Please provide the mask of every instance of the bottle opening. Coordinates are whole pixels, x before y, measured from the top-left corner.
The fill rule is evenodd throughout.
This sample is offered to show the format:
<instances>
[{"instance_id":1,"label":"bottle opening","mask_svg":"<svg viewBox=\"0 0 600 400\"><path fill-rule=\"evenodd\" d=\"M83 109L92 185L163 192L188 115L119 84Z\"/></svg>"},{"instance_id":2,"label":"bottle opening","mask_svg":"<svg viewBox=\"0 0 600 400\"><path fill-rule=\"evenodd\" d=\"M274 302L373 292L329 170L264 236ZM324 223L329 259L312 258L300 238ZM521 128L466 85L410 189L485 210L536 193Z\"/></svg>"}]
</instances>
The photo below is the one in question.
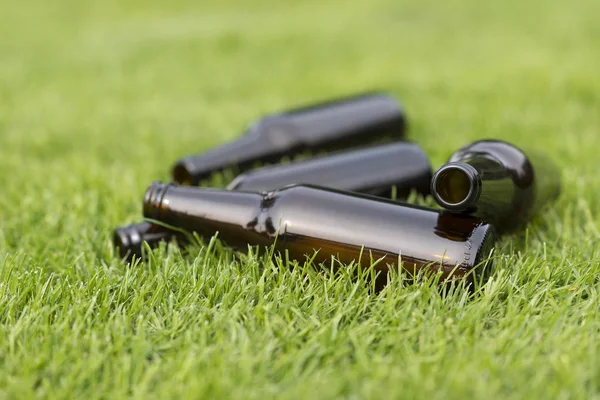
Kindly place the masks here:
<instances>
[{"instance_id":1,"label":"bottle opening","mask_svg":"<svg viewBox=\"0 0 600 400\"><path fill-rule=\"evenodd\" d=\"M182 163L179 163L174 166L172 174L173 174L173 180L178 183L182 185L193 185L193 179L190 172L186 166Z\"/></svg>"},{"instance_id":2,"label":"bottle opening","mask_svg":"<svg viewBox=\"0 0 600 400\"><path fill-rule=\"evenodd\" d=\"M466 163L460 162L452 162L443 166L434 174L431 184L431 191L434 198L439 205L448 210L458 212L463 212L475 206L481 194L481 180L479 172L472 166Z\"/></svg>"},{"instance_id":3,"label":"bottle opening","mask_svg":"<svg viewBox=\"0 0 600 400\"><path fill-rule=\"evenodd\" d=\"M445 203L449 205L457 205L467 200L472 189L471 180L467 173L462 169L455 167L450 167L440 172L436 177L435 189L439 198Z\"/></svg>"},{"instance_id":4,"label":"bottle opening","mask_svg":"<svg viewBox=\"0 0 600 400\"><path fill-rule=\"evenodd\" d=\"M129 236L125 228L117 228L113 234L113 243L119 254L120 258L124 258L129 257L132 244Z\"/></svg>"}]
</instances>

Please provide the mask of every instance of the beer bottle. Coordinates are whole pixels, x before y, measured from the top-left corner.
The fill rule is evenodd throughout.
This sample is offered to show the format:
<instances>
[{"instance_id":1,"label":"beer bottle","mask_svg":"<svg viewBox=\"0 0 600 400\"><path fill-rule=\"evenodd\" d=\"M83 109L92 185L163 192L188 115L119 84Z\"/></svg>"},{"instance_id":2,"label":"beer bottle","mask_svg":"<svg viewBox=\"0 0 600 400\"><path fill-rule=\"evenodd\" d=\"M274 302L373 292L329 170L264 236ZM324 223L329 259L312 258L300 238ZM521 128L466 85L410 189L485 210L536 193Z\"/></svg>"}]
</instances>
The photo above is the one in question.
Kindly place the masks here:
<instances>
[{"instance_id":1,"label":"beer bottle","mask_svg":"<svg viewBox=\"0 0 600 400\"><path fill-rule=\"evenodd\" d=\"M185 243L187 239L184 235L177 231L169 229L165 227L144 221L140 223L135 223L125 226L116 228L113 234L113 243L120 257L128 261L132 261L136 257L142 257L143 252L142 250L144 242L148 243L151 248L155 248L163 241L167 242L175 238L181 243Z\"/></svg>"},{"instance_id":2,"label":"beer bottle","mask_svg":"<svg viewBox=\"0 0 600 400\"><path fill-rule=\"evenodd\" d=\"M423 194L428 194L431 180L431 167L427 157L418 145L406 142L369 147L365 149L353 150L284 165L268 166L252 170L235 178L227 187L231 190L246 191L270 191L292 184L308 184L390 198L392 194L392 188L396 187L396 195L401 198L406 197L412 188Z\"/></svg>"},{"instance_id":3,"label":"beer bottle","mask_svg":"<svg viewBox=\"0 0 600 400\"><path fill-rule=\"evenodd\" d=\"M448 163L444 165L434 174L431 184L431 193L438 204L450 212L471 214L494 224L499 232L508 232L520 228L535 215L543 205L555 199L560 191L560 176L556 167L546 156L533 152L525 153L514 145L498 140L482 140L463 147L451 156Z\"/></svg>"},{"instance_id":4,"label":"beer bottle","mask_svg":"<svg viewBox=\"0 0 600 400\"><path fill-rule=\"evenodd\" d=\"M333 258L345 264L355 261L364 267L370 266L371 257L381 260L374 268L383 272L399 266L411 273L421 271L441 271L443 277L461 277L471 283L485 274L489 253L494 244L495 235L493 226L476 217L467 215L455 215L442 211L382 199L372 196L307 185L296 185L270 192L259 193L176 186L169 184L154 183L147 190L143 204L144 216L208 237L218 233L223 243L238 249L245 249L248 245L261 247L275 244L275 249L293 259L303 260L308 257L319 263L328 262Z\"/></svg>"},{"instance_id":5,"label":"beer bottle","mask_svg":"<svg viewBox=\"0 0 600 400\"><path fill-rule=\"evenodd\" d=\"M393 98L387 95L378 93L369 93L265 116L250 126L241 138L205 153L191 156L179 160L175 165L172 172L174 182L181 184L195 185L215 172L235 165L241 173L258 163L275 163L285 156L292 156L304 151L334 150L374 143L387 137L391 137L397 140L402 138L405 130L405 119L404 112Z\"/></svg>"}]
</instances>

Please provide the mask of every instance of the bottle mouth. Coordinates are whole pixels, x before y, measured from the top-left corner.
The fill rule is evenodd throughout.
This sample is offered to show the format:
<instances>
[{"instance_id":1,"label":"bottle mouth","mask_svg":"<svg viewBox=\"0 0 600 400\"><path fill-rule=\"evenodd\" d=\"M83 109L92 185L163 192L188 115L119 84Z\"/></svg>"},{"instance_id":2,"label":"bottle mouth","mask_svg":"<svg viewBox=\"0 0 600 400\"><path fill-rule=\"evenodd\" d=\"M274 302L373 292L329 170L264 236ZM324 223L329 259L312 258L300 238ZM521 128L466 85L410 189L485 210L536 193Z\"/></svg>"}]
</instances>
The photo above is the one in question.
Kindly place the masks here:
<instances>
[{"instance_id":1,"label":"bottle mouth","mask_svg":"<svg viewBox=\"0 0 600 400\"><path fill-rule=\"evenodd\" d=\"M173 185L159 182L155 182L150 185L146 191L144 198L143 205L143 216L147 218L159 219L162 213L166 209L165 205L164 198L167 192Z\"/></svg>"},{"instance_id":2,"label":"bottle mouth","mask_svg":"<svg viewBox=\"0 0 600 400\"><path fill-rule=\"evenodd\" d=\"M443 166L433 175L431 183L431 192L434 198L439 205L444 208L451 211L464 211L474 206L480 195L481 181L478 171L470 165L465 163L457 162L455 163L449 163Z\"/></svg>"},{"instance_id":3,"label":"bottle mouth","mask_svg":"<svg viewBox=\"0 0 600 400\"><path fill-rule=\"evenodd\" d=\"M194 179L192 174L192 170L184 161L180 161L173 167L172 174L174 182L175 182L181 185L195 185L196 183Z\"/></svg>"},{"instance_id":4,"label":"bottle mouth","mask_svg":"<svg viewBox=\"0 0 600 400\"><path fill-rule=\"evenodd\" d=\"M113 236L113 243L119 254L120 258L130 261L135 257L142 257L141 244L142 241L140 233L137 229L135 223L127 226L115 229Z\"/></svg>"}]
</instances>

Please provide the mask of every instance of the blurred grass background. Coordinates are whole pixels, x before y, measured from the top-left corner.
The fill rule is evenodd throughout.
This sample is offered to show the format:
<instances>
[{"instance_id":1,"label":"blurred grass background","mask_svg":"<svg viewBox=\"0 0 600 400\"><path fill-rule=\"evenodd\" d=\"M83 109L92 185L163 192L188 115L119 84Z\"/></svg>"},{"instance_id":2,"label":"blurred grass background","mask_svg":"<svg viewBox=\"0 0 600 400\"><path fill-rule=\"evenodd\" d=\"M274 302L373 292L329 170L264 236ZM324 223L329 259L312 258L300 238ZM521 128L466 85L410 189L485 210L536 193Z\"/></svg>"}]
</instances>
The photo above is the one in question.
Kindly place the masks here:
<instances>
[{"instance_id":1,"label":"blurred grass background","mask_svg":"<svg viewBox=\"0 0 600 400\"><path fill-rule=\"evenodd\" d=\"M0 2L0 398L50 397L55 398L179 397L287 398L378 397L443 398L476 397L597 398L600 379L598 290L599 184L597 169L600 117L600 3L596 0L503 2L390 0L226 1L77 0ZM152 180L168 180L170 166L177 157L207 149L237 137L249 122L266 113L371 89L388 90L404 104L410 121L410 139L424 146L436 168L458 147L478 138L495 137L548 152L562 168L563 194L556 206L532 223L528 231L500 241L498 270L482 295L468 303L460 293L443 299L428 285L404 287L398 279L380 296L372 296L346 276L301 280L309 271L288 272L254 255L238 260L217 245L192 257L161 249L149 263L127 268L113 255L109 238L114 227L140 218L142 192Z\"/></svg>"}]
</instances>

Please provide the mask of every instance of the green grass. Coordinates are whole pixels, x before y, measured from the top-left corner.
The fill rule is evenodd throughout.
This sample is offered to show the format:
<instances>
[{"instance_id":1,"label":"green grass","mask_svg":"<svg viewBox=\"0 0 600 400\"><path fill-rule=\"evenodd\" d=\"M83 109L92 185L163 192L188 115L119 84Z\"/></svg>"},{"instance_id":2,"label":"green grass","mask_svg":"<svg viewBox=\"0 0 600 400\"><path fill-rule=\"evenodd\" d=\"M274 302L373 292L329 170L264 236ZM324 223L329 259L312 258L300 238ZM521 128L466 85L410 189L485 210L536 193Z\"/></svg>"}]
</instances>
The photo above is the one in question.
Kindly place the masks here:
<instances>
[{"instance_id":1,"label":"green grass","mask_svg":"<svg viewBox=\"0 0 600 400\"><path fill-rule=\"evenodd\" d=\"M252 398L600 398L600 287L598 150L600 146L600 4L597 0L465 1L372 0L246 1L0 0L0 398ZM151 180L168 180L172 161L192 151L200 152L236 137L248 122L267 112L373 88L387 89L405 104L411 123L410 137L425 148L436 168L458 147L478 138L496 137L545 151L560 163L564 188L562 198L523 232L500 240L496 271L480 295L469 300L463 291L442 298L431 284L405 285L398 276L380 295L372 295L362 280L354 281L347 274L320 276L303 267L291 271L253 254L239 258L216 243L184 255L175 248L157 250L147 263L127 267L114 256L110 241L113 227L141 218L141 196Z\"/></svg>"}]
</instances>

